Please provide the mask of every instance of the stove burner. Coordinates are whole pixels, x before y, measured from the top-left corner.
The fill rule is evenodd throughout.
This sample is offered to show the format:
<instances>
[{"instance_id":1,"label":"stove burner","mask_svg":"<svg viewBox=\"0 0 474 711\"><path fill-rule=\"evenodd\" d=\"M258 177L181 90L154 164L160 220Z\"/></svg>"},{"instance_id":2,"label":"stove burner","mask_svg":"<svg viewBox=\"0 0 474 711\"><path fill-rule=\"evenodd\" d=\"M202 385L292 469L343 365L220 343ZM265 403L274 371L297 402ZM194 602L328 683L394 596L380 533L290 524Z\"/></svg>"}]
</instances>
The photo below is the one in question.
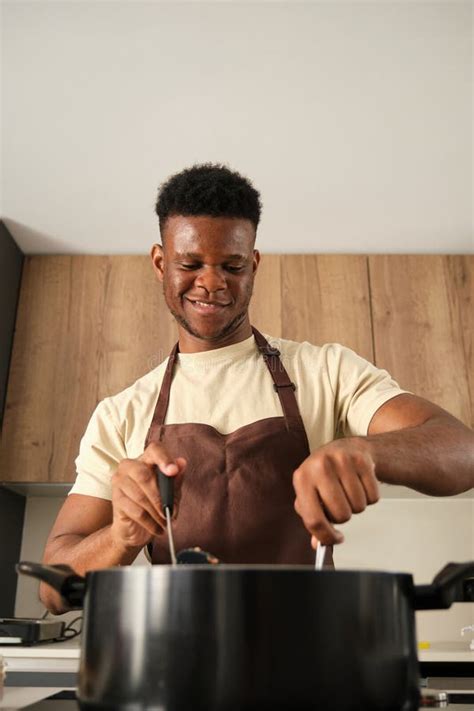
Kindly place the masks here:
<instances>
[{"instance_id":1,"label":"stove burner","mask_svg":"<svg viewBox=\"0 0 474 711\"><path fill-rule=\"evenodd\" d=\"M421 692L420 701L420 708L428 707L443 708L447 707L449 703L449 697L446 692L435 689L421 689L420 694Z\"/></svg>"}]
</instances>

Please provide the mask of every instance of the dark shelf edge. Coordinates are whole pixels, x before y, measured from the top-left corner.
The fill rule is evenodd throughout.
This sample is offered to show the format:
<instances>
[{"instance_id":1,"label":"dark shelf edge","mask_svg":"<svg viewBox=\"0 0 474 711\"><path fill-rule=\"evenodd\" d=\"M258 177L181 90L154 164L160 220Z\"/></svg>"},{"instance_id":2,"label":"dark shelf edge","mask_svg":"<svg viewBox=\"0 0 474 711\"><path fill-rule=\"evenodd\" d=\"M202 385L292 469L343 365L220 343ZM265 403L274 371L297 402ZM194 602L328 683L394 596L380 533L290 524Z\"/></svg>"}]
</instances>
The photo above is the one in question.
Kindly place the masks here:
<instances>
[{"instance_id":1,"label":"dark shelf edge","mask_svg":"<svg viewBox=\"0 0 474 711\"><path fill-rule=\"evenodd\" d=\"M59 498L66 497L73 484L64 482L18 482L0 481L0 487L8 490L25 497L31 496L50 497L55 497Z\"/></svg>"}]
</instances>

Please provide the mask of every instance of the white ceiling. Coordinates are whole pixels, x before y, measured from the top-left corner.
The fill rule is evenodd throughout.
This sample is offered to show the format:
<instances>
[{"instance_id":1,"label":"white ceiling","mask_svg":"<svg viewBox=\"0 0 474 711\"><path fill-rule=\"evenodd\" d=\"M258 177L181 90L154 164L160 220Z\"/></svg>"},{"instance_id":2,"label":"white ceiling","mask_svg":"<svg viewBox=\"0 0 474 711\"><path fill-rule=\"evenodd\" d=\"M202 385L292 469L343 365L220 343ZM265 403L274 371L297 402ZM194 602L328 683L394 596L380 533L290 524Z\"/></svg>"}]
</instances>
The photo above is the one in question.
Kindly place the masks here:
<instances>
[{"instance_id":1,"label":"white ceiling","mask_svg":"<svg viewBox=\"0 0 474 711\"><path fill-rule=\"evenodd\" d=\"M384 252L464 253L473 251L473 104L472 77L473 11L471 2L191 2L3 2L2 216L24 253L146 253L159 236L154 207L158 185L173 173L196 162L223 161L251 178L262 196L264 211L256 245L264 252L371 253Z\"/></svg>"}]
</instances>

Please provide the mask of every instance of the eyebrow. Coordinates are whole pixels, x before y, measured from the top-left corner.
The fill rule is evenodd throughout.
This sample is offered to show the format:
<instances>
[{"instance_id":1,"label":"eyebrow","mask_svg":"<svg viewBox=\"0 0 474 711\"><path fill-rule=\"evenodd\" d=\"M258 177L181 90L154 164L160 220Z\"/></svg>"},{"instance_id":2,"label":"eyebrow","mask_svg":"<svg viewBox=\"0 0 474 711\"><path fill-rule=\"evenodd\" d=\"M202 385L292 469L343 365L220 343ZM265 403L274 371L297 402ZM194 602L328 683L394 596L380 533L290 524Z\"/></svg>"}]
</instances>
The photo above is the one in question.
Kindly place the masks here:
<instances>
[{"instance_id":1,"label":"eyebrow","mask_svg":"<svg viewBox=\"0 0 474 711\"><path fill-rule=\"evenodd\" d=\"M202 255L197 253L189 252L177 252L175 253L178 258L186 258L198 260L202 260ZM225 255L224 261L235 259L247 259L247 255L241 254L232 254L230 255Z\"/></svg>"}]
</instances>

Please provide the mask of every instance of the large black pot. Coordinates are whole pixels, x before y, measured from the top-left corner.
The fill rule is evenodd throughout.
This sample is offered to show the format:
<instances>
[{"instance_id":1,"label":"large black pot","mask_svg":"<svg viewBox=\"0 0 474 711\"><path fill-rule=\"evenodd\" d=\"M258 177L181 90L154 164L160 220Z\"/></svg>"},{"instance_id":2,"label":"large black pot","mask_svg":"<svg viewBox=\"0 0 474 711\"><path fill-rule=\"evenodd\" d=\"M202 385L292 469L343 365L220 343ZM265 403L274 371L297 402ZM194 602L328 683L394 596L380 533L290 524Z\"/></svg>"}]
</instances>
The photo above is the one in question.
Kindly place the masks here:
<instances>
[{"instance_id":1,"label":"large black pot","mask_svg":"<svg viewBox=\"0 0 474 711\"><path fill-rule=\"evenodd\" d=\"M328 570L318 571L305 566L283 567L270 566L190 565L115 568L91 572L81 579L65 567L19 563L18 570L53 585L74 608L84 604L84 623L78 689L80 708L173 711L302 711L318 709L322 711L407 711L418 708L419 684L414 610L450 607L453 601L473 600L474 562L447 565L430 585L415 586L411 574Z\"/></svg>"}]
</instances>

